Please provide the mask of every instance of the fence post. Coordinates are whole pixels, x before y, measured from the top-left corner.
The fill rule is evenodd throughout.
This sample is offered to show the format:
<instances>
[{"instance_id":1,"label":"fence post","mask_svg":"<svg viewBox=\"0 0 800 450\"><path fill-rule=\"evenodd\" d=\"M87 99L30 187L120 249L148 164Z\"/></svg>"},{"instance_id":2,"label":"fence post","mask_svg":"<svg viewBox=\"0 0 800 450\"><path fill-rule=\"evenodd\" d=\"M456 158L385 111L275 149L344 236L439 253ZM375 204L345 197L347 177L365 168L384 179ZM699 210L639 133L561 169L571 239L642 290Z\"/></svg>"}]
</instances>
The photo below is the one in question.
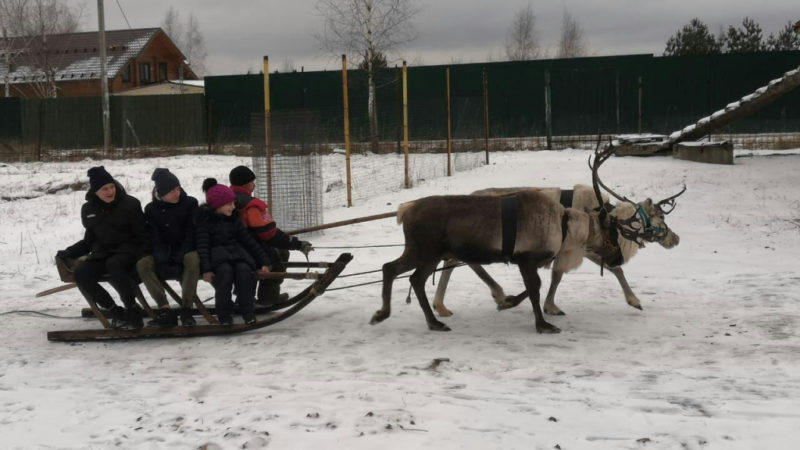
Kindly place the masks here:
<instances>
[{"instance_id":1,"label":"fence post","mask_svg":"<svg viewBox=\"0 0 800 450\"><path fill-rule=\"evenodd\" d=\"M546 132L546 147L548 150L552 150L552 126L550 88L550 71L545 69L545 110Z\"/></svg>"},{"instance_id":2,"label":"fence post","mask_svg":"<svg viewBox=\"0 0 800 450\"><path fill-rule=\"evenodd\" d=\"M452 176L451 159L452 150L451 135L451 122L450 87L450 69L448 66L446 69L446 111L447 119L446 123L447 146L447 176Z\"/></svg>"},{"instance_id":3,"label":"fence post","mask_svg":"<svg viewBox=\"0 0 800 450\"><path fill-rule=\"evenodd\" d=\"M37 149L37 160L42 162L42 146L44 122L44 117L45 99L40 99L39 102L38 118Z\"/></svg>"},{"instance_id":4,"label":"fence post","mask_svg":"<svg viewBox=\"0 0 800 450\"><path fill-rule=\"evenodd\" d=\"M409 171L409 153L408 142L409 138L408 119L407 71L407 64L404 59L402 69L402 85L403 107L403 137L404 159L404 184L405 188L410 188Z\"/></svg>"},{"instance_id":5,"label":"fence post","mask_svg":"<svg viewBox=\"0 0 800 450\"><path fill-rule=\"evenodd\" d=\"M483 108L484 112L483 123L484 138L485 150L485 164L488 165L489 163L489 116L488 93L488 83L487 74L484 66L482 73Z\"/></svg>"},{"instance_id":6,"label":"fence post","mask_svg":"<svg viewBox=\"0 0 800 450\"><path fill-rule=\"evenodd\" d=\"M266 162L267 204L273 207L272 196L272 164L271 133L270 115L271 111L269 83L269 64L268 57L266 54L263 58L264 106L265 145L266 155Z\"/></svg>"},{"instance_id":7,"label":"fence post","mask_svg":"<svg viewBox=\"0 0 800 450\"><path fill-rule=\"evenodd\" d=\"M212 154L212 138L213 116L214 98L206 102L207 124L207 150L208 154Z\"/></svg>"},{"instance_id":8,"label":"fence post","mask_svg":"<svg viewBox=\"0 0 800 450\"><path fill-rule=\"evenodd\" d=\"M618 134L620 131L620 77L619 72L617 69L615 80L615 99L616 119L616 123L615 130Z\"/></svg>"},{"instance_id":9,"label":"fence post","mask_svg":"<svg viewBox=\"0 0 800 450\"><path fill-rule=\"evenodd\" d=\"M342 54L342 79L343 101L344 127L345 150L347 195L347 206L352 207L352 184L351 175L350 152L349 110L347 74L347 68L346 55Z\"/></svg>"},{"instance_id":10,"label":"fence post","mask_svg":"<svg viewBox=\"0 0 800 450\"><path fill-rule=\"evenodd\" d=\"M641 134L642 132L642 99L643 89L642 78L640 75L638 78L638 109L637 113L638 119L638 133Z\"/></svg>"}]
</instances>

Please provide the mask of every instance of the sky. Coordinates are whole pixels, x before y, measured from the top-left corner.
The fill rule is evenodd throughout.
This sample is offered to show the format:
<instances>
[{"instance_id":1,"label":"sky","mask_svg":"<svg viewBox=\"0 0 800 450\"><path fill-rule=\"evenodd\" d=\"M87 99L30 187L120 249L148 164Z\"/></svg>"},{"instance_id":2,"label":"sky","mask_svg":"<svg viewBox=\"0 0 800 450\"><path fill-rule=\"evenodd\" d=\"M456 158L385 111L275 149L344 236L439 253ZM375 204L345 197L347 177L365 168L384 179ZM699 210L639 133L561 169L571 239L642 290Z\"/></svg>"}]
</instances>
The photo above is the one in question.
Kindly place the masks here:
<instances>
[{"instance_id":1,"label":"sky","mask_svg":"<svg viewBox=\"0 0 800 450\"><path fill-rule=\"evenodd\" d=\"M800 11L795 0L774 0L764 3L747 0L671 0L663 1L641 0L549 0L533 2L522 0L414 0L419 12L413 21L418 38L401 48L398 54L390 55L390 62L399 64L404 58L411 66L503 60L504 42L516 12L531 3L544 49L552 55L558 41L564 10L569 11L583 29L590 56L630 54L661 54L669 37L695 17L705 22L714 33L731 25L738 26L744 17L750 17L760 24L766 36L779 31L790 21L800 20ZM301 69L310 70L336 69L339 63L337 57L324 52L313 34L321 29L323 20L315 8L316 0L170 0L105 0L106 29L136 28L159 27L170 7L175 7L184 21L191 13L197 17L207 48L206 64L209 74L220 75L261 71L263 55L270 56L271 70ZM70 4L83 6L83 30L97 30L97 2L85 0L65 0Z\"/></svg>"}]
</instances>

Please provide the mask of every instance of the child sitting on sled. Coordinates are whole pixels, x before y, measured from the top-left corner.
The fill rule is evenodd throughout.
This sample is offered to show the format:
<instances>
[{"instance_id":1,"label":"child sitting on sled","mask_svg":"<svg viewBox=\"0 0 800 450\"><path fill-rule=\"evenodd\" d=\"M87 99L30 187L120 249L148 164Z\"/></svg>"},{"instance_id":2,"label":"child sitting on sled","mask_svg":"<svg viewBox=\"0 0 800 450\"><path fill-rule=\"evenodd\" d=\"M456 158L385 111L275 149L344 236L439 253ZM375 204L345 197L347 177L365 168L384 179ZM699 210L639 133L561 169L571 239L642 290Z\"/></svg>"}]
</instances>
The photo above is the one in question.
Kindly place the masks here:
<instances>
[{"instance_id":1,"label":"child sitting on sled","mask_svg":"<svg viewBox=\"0 0 800 450\"><path fill-rule=\"evenodd\" d=\"M205 179L202 187L206 197L206 203L199 208L196 232L197 248L203 280L212 284L215 289L215 306L218 318L222 325L233 325L233 314L232 289L236 286L237 302L245 324L255 323L254 304L255 278L252 272L268 273L270 261L262 246L257 243L234 212L235 208L235 195L227 186L221 185L213 178Z\"/></svg>"}]
</instances>

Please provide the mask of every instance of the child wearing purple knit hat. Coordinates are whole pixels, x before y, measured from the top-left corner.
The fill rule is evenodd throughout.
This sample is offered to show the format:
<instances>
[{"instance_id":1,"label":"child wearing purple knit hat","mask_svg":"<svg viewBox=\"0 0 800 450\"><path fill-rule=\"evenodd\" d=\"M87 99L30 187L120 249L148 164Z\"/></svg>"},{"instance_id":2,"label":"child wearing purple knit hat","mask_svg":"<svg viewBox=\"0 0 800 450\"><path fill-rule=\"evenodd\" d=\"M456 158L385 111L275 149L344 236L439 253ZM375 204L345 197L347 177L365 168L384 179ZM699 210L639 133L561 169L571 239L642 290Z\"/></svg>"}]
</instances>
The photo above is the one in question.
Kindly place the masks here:
<instances>
[{"instance_id":1,"label":"child wearing purple knit hat","mask_svg":"<svg viewBox=\"0 0 800 450\"><path fill-rule=\"evenodd\" d=\"M213 178L208 178L203 183L203 190L206 195L206 203L200 207L197 226L197 249L200 261L200 268L203 280L212 284L215 290L215 306L218 318L222 325L233 325L233 313L232 290L236 287L238 305L245 324L255 323L254 303L255 279L252 272L267 273L270 262L266 253L244 226L235 211L235 195L227 186L221 185Z\"/></svg>"}]
</instances>

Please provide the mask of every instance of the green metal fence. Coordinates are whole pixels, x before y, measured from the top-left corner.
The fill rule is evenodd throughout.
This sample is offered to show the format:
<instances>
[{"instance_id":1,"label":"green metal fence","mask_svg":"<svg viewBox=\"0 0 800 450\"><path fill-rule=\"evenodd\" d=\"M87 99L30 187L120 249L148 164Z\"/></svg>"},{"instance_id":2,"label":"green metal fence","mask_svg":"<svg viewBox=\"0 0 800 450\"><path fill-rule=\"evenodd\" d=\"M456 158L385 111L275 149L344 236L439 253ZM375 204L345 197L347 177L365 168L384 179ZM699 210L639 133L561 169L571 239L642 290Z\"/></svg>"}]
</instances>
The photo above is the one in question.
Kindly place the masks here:
<instances>
[{"instance_id":1,"label":"green metal fence","mask_svg":"<svg viewBox=\"0 0 800 450\"><path fill-rule=\"evenodd\" d=\"M638 132L669 133L719 109L800 65L800 51L677 57L654 57L650 55L636 55L454 65L450 67L451 115L454 138L472 138L482 132L482 75L486 73L488 81L490 136L495 137L516 137L553 135L589 135ZM283 109L323 111L321 125L331 127L331 136L341 136L341 74L335 71L270 75L273 112ZM263 111L262 74L254 75L206 77L206 95L213 108L212 133L218 142L233 142L246 140L249 113ZM446 65L408 68L410 136L412 140L443 138L446 124L445 99ZM800 92L793 92L753 116L730 125L727 131L749 133L800 131ZM395 139L401 126L400 68L383 69L378 78L378 108L381 140ZM354 140L366 137L366 81L362 72L350 71L348 76ZM552 116L551 129L547 129L545 102L546 79L548 74Z\"/></svg>"},{"instance_id":2,"label":"green metal fence","mask_svg":"<svg viewBox=\"0 0 800 450\"><path fill-rule=\"evenodd\" d=\"M454 139L475 140L483 138L484 101L483 78L487 81L489 135L493 138L524 138L548 136L588 136L633 132L670 133L733 102L800 65L800 51L700 56L664 57L641 55L450 65L451 134ZM206 77L205 95L178 95L143 97L111 97L112 138L115 148L208 146L213 151L229 144L248 144L252 113L263 113L263 74ZM27 157L40 158L50 149L96 149L102 146L100 98L68 98L39 100L0 99L0 157L23 148ZM270 74L271 110L276 114L314 116L313 138L322 144L343 142L342 80L340 71L324 71ZM408 72L409 129L411 141L440 141L446 137L446 66L409 67ZM754 115L729 125L722 133L800 133L800 90L791 92ZM399 145L402 135L402 88L400 68L382 69L377 77L378 134L381 142ZM348 71L351 137L355 143L368 141L367 82L363 71ZM550 99L550 122L546 111L546 91ZM284 130L286 135L297 135L304 130ZM291 127L291 120L283 120L281 127Z\"/></svg>"},{"instance_id":3,"label":"green metal fence","mask_svg":"<svg viewBox=\"0 0 800 450\"><path fill-rule=\"evenodd\" d=\"M103 147L102 110L100 97L83 97L79 98L39 99L0 99L0 156L5 160L36 160L80 157L80 153L95 153ZM205 147L208 141L205 99L201 94L187 95L134 96L115 96L110 98L111 133L115 156L124 156L124 152L149 148L178 147Z\"/></svg>"}]
</instances>

